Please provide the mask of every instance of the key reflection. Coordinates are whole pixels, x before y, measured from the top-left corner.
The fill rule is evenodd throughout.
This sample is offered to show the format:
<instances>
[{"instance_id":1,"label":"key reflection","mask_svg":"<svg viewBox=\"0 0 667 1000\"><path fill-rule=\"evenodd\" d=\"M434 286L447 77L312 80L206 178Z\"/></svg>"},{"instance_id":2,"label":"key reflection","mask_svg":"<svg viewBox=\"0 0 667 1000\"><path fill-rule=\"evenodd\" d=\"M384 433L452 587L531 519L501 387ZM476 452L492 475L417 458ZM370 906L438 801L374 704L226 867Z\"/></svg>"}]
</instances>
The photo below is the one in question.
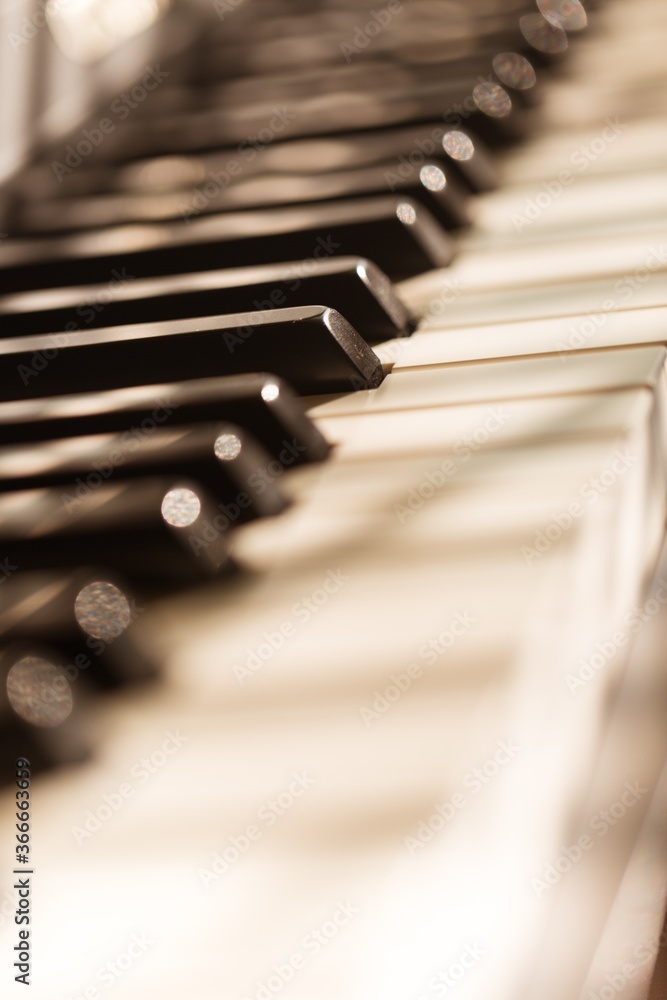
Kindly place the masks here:
<instances>
[{"instance_id":1,"label":"key reflection","mask_svg":"<svg viewBox=\"0 0 667 1000\"><path fill-rule=\"evenodd\" d=\"M193 524L197 519L201 511L201 503L199 497L192 490L185 488L171 490L164 496L161 507L162 516L169 525L180 528L187 527Z\"/></svg>"},{"instance_id":2,"label":"key reflection","mask_svg":"<svg viewBox=\"0 0 667 1000\"><path fill-rule=\"evenodd\" d=\"M568 31L576 31L583 30L587 25L587 16L584 8L579 0L537 0L537 5L544 18L553 26Z\"/></svg>"},{"instance_id":3,"label":"key reflection","mask_svg":"<svg viewBox=\"0 0 667 1000\"><path fill-rule=\"evenodd\" d=\"M262 399L267 402L271 402L278 398L280 390L278 385L274 383L267 383L262 387L261 392Z\"/></svg>"},{"instance_id":4,"label":"key reflection","mask_svg":"<svg viewBox=\"0 0 667 1000\"><path fill-rule=\"evenodd\" d=\"M74 609L76 619L80 626L88 635L108 642L118 637L130 625L131 615L129 602L121 590L109 581L97 581L82 588L75 600Z\"/></svg>"},{"instance_id":5,"label":"key reflection","mask_svg":"<svg viewBox=\"0 0 667 1000\"><path fill-rule=\"evenodd\" d=\"M566 51L568 44L567 36L563 29L551 24L539 13L525 15L520 19L519 24L522 35L531 46L538 51L550 54Z\"/></svg>"},{"instance_id":6,"label":"key reflection","mask_svg":"<svg viewBox=\"0 0 667 1000\"><path fill-rule=\"evenodd\" d=\"M510 114L512 107L512 103L510 98L506 91L498 84L485 82L477 85L473 90L473 98L479 110L483 113L490 117L499 118L505 117Z\"/></svg>"},{"instance_id":7,"label":"key reflection","mask_svg":"<svg viewBox=\"0 0 667 1000\"><path fill-rule=\"evenodd\" d=\"M33 656L25 656L16 662L10 669L7 676L6 687L9 703L18 716L30 724L43 727L55 727L64 722L72 712L73 700L69 681L55 665L44 659Z\"/></svg>"},{"instance_id":8,"label":"key reflection","mask_svg":"<svg viewBox=\"0 0 667 1000\"><path fill-rule=\"evenodd\" d=\"M443 137L442 144L445 151L452 159L463 161L471 159L474 154L474 144L471 138L466 134L456 130L447 132Z\"/></svg>"},{"instance_id":9,"label":"key reflection","mask_svg":"<svg viewBox=\"0 0 667 1000\"><path fill-rule=\"evenodd\" d=\"M446 184L446 178L444 172L438 167L434 165L427 165L422 167L419 174L421 183L430 191L440 191L444 189Z\"/></svg>"},{"instance_id":10,"label":"key reflection","mask_svg":"<svg viewBox=\"0 0 667 1000\"><path fill-rule=\"evenodd\" d=\"M238 436L232 433L222 433L216 440L214 446L214 452L216 457L222 461L232 461L238 457L242 449L242 443Z\"/></svg>"},{"instance_id":11,"label":"key reflection","mask_svg":"<svg viewBox=\"0 0 667 1000\"><path fill-rule=\"evenodd\" d=\"M397 218L403 223L409 225L415 224L416 220L416 213L414 207L407 203L400 203L396 209Z\"/></svg>"},{"instance_id":12,"label":"key reflection","mask_svg":"<svg viewBox=\"0 0 667 1000\"><path fill-rule=\"evenodd\" d=\"M504 52L497 55L492 62L494 71L502 83L515 89L522 90L530 89L536 82L535 70L529 60L519 54L510 52Z\"/></svg>"}]
</instances>

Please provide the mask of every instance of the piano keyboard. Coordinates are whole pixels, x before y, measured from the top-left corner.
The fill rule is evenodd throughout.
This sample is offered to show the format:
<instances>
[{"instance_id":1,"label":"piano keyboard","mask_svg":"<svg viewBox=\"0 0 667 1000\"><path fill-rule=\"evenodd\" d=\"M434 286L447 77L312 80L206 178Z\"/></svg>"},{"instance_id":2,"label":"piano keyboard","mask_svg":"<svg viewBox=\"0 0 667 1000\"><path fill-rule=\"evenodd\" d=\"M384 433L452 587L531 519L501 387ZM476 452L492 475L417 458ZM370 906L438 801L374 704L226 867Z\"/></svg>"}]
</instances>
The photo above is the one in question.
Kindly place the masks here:
<instances>
[{"instance_id":1,"label":"piano keyboard","mask_svg":"<svg viewBox=\"0 0 667 1000\"><path fill-rule=\"evenodd\" d=\"M658 956L667 881L663 649L667 575L664 530L667 477L667 243L664 116L655 98L663 81L665 12L655 0L590 5L588 30L571 32L577 4L529 4L404 2L373 13L386 30L346 3L276 5L219 2L193 57L175 56L173 76L112 131L99 152L57 184L44 156L13 183L12 237L0 243L0 545L4 768L0 933L3 988L19 997L17 894L15 757L34 759L30 798L30 984L38 1000L198 996L202 1000L476 999L643 1000ZM482 113L489 84L462 128L486 139L468 165L435 149L421 191L415 170L396 194L375 178L411 152L410 134L427 135L508 45L536 63L539 100L507 85L516 107L506 120ZM204 180L284 102L299 114L249 161L246 174L179 219ZM43 663L61 648L69 674ZM360 47L346 63L340 41Z\"/></svg>"}]
</instances>

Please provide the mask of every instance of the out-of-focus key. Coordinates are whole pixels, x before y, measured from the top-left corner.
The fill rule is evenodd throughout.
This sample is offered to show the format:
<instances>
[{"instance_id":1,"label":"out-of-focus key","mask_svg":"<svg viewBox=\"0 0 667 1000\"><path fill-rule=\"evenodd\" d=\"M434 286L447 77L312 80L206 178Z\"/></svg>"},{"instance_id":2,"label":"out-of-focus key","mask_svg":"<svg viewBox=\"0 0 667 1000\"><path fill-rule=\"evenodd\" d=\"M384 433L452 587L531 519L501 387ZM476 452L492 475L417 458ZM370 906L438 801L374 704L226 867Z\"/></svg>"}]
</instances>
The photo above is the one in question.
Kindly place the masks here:
<instances>
[{"instance_id":1,"label":"out-of-focus key","mask_svg":"<svg viewBox=\"0 0 667 1000\"><path fill-rule=\"evenodd\" d=\"M447 229L456 229L468 223L467 192L453 178L449 180L437 160L427 159L421 168L404 173L392 162L357 169L310 176L301 174L259 175L219 189L208 197L190 189L149 194L88 196L83 198L28 203L20 213L19 224L23 233L66 232L116 224L179 220L189 221L203 214L270 208L381 195L389 189L399 197L413 199L423 204L438 222Z\"/></svg>"},{"instance_id":2,"label":"out-of-focus key","mask_svg":"<svg viewBox=\"0 0 667 1000\"><path fill-rule=\"evenodd\" d=\"M329 454L330 446L317 428L303 412L301 404L287 384L275 376L263 374L249 374L229 377L200 379L163 384L133 386L122 389L0 403L0 443L7 444L71 437L80 435L128 431L140 433L177 423L183 425L211 421L233 421L253 436L272 457L287 467L322 460Z\"/></svg>"},{"instance_id":3,"label":"out-of-focus key","mask_svg":"<svg viewBox=\"0 0 667 1000\"><path fill-rule=\"evenodd\" d=\"M19 641L0 646L0 785L24 781L35 773L51 767L82 762L89 756L92 740L92 728L87 718L87 698L84 684L79 684L75 690L69 681L64 669L68 664L67 653L55 647L35 641ZM17 806L28 800L17 797ZM18 784L19 790L26 789L28 784Z\"/></svg>"},{"instance_id":4,"label":"out-of-focus key","mask_svg":"<svg viewBox=\"0 0 667 1000\"><path fill-rule=\"evenodd\" d=\"M150 478L101 485L82 498L63 488L23 491L0 495L0 558L16 571L72 569L91 564L105 566L127 578L131 585L158 589L185 586L206 580L232 569L228 548L229 517L200 485L186 480Z\"/></svg>"},{"instance_id":5,"label":"out-of-focus key","mask_svg":"<svg viewBox=\"0 0 667 1000\"><path fill-rule=\"evenodd\" d=\"M0 642L21 641L53 645L70 656L64 665L66 678L73 684L81 679L95 686L108 687L147 680L157 676L158 666L147 645L137 641L134 624L144 610L125 583L105 570L91 568L70 573L48 572L16 573L8 578L3 585L3 603L0 615Z\"/></svg>"},{"instance_id":6,"label":"out-of-focus key","mask_svg":"<svg viewBox=\"0 0 667 1000\"><path fill-rule=\"evenodd\" d=\"M367 132L338 134L330 137L315 137L277 143L263 148L261 157L243 162L241 177L255 176L259 173L292 174L316 174L336 169L351 169L393 160L396 171L417 173L428 156L442 157L447 175L452 174L473 194L493 190L497 185L496 170L482 141L469 130L455 129L438 120L397 129L380 129ZM59 182L51 168L42 164L29 168L18 181L27 201L34 190L40 190L43 197L62 198L103 192L148 193L198 187L212 180L224 185L234 185L237 180L238 148L230 147L186 155L155 157L111 165L88 165L86 171L69 174L65 185Z\"/></svg>"},{"instance_id":7,"label":"out-of-focus key","mask_svg":"<svg viewBox=\"0 0 667 1000\"><path fill-rule=\"evenodd\" d=\"M0 446L0 492L55 486L69 487L76 497L86 497L104 481L151 476L182 476L198 480L227 511L232 521L240 524L260 517L278 514L288 505L270 469L275 462L246 432L233 425L202 424L193 426L78 437L30 444Z\"/></svg>"},{"instance_id":8,"label":"out-of-focus key","mask_svg":"<svg viewBox=\"0 0 667 1000\"><path fill-rule=\"evenodd\" d=\"M404 198L383 197L294 208L221 214L191 219L188 225L179 223L115 227L57 239L5 240L0 258L0 291L4 294L30 289L106 282L121 274L139 278L204 270L301 260L305 262L336 256L352 255L370 258L393 280L410 277L435 268L448 266L453 256L453 245L448 235L423 206Z\"/></svg>"}]
</instances>

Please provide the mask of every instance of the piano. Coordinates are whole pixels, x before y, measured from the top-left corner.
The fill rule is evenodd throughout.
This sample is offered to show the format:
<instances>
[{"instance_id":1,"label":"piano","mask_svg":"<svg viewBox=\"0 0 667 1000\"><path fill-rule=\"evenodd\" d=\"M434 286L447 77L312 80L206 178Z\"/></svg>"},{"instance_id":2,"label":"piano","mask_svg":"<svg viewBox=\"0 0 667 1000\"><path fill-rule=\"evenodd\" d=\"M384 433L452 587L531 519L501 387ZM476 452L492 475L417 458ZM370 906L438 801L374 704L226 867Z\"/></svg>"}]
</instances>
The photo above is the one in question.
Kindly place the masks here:
<instances>
[{"instance_id":1,"label":"piano","mask_svg":"<svg viewBox=\"0 0 667 1000\"><path fill-rule=\"evenodd\" d=\"M537 0L392 0L367 10L348 0L50 0L45 5L22 0L2 10L3 152L0 161L0 713L2 720L0 948L3 995L55 1000L197 996L198 1000L479 1000L654 1000L660 993L667 880L665 676L667 421L667 208L664 45L667 17L658 0Z\"/></svg>"}]
</instances>

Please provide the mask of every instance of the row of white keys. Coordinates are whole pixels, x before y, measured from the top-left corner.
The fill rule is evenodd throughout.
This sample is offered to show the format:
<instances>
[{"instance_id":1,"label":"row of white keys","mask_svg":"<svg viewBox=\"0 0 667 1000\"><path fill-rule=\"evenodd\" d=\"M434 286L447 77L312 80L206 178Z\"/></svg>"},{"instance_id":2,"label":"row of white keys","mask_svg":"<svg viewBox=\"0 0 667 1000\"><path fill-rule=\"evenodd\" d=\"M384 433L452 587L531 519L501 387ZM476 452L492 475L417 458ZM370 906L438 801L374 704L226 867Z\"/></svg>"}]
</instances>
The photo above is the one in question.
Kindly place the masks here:
<instances>
[{"instance_id":1,"label":"row of white keys","mask_svg":"<svg viewBox=\"0 0 667 1000\"><path fill-rule=\"evenodd\" d=\"M400 356L394 368L395 375L403 371L466 363L543 355L557 355L564 369L571 367L578 351L637 346L667 344L667 305L638 310L622 310L591 315L557 317L497 325L486 325L458 330L434 330L416 334L402 346Z\"/></svg>"},{"instance_id":2,"label":"row of white keys","mask_svg":"<svg viewBox=\"0 0 667 1000\"><path fill-rule=\"evenodd\" d=\"M123 946L124 887L133 884L132 928L149 934L156 946L122 990L127 1000L158 989L166 997L180 995L187 985L208 1000L211 976L223 977L230 996L255 996L257 983L302 947L307 930L328 919L342 896L356 900L361 918L316 957L284 989L285 998L347 996L414 996L476 936L487 942L488 956L466 988L475 997L493 981L500 996L514 994L525 956L544 934L557 895L538 901L529 880L559 849L574 802L582 809L604 724L603 705L613 674L575 700L563 682L562 667L594 647L639 588L652 555L646 543L629 547L621 573L616 563L622 524L637 524L650 501L647 441L661 351L637 353L632 390L609 375L597 395L564 398L571 439L538 446L524 431L522 447L480 448L461 469L453 491L445 491L402 525L393 510L412 477L421 475L487 412L486 404L447 407L433 434L433 410L401 411L414 433L396 441L378 428L379 449L369 439L358 461L352 453L366 414L343 435L346 418L328 418L327 425L341 443L331 461L304 476L297 505L271 534L253 530L239 535L238 555L263 573L260 583L237 597L221 589L195 596L175 620L167 610L153 622L172 656L169 682L160 695L107 710L103 759L92 769L62 774L36 788L35 835L43 846L41 924L53 929L42 968L53 969L67 934L76 933L88 957L63 977L63 988L78 990ZM409 856L402 841L509 737L526 748L515 770L508 770L425 851ZM639 461L561 541L528 567L520 545L568 503L616 449L636 446ZM316 775L315 790L206 891L199 872L256 818L258 805L279 793L298 769ZM72 832L99 803L100 788L113 792L174 724L191 737L184 750L79 847ZM419 655L420 646L446 631L458 612L480 619L445 656L443 672L427 672L404 700L368 729L359 712ZM293 622L296 634L241 683L234 669L285 623ZM294 609L320 589L330 570L350 579L304 622ZM563 399L535 400L519 419L546 426ZM188 954L191 964L173 974L164 959L172 950ZM356 508L367 494L372 500L365 522ZM625 592L609 595L608 580L621 581ZM557 945L561 955L573 947L566 935ZM174 802L197 803L186 816ZM525 634L525 621L538 623L536 635ZM104 891L108 908L99 914L99 892ZM499 874L494 851L507 862Z\"/></svg>"},{"instance_id":3,"label":"row of white keys","mask_svg":"<svg viewBox=\"0 0 667 1000\"><path fill-rule=\"evenodd\" d=\"M552 900L539 904L525 889L531 866L557 852L574 799L583 797L599 746L604 684L577 705L578 726L554 710L561 699L549 684L562 682L563 650L559 645L550 665L543 662L555 634L570 636L584 607L590 640L610 627L607 603L563 605L563 593L580 602L582 592L558 576L539 610L533 605L536 577L517 565L518 545L513 535L503 547L505 516L516 513L517 490L530 484L527 468L522 482L513 481L513 504L492 506L503 476L497 464L495 491L486 478L484 503L448 508L434 502L420 524L417 519L404 531L383 522L380 537L353 534L346 549L337 535L328 553L321 542L327 525L309 520L306 495L292 516L295 528L281 554L263 531L245 532L238 553L270 577L253 605L217 610L214 624L208 611L199 609L209 628L174 667L209 706L241 714L245 728L252 725L252 706L259 710L265 739L273 719L280 734L272 753L276 758L286 738L284 712L291 699L313 711L318 734L305 735L289 716L291 735L302 746L332 741L325 753L335 753L338 767L329 771L324 806L341 826L369 807L386 819L367 849L373 854L341 868L319 822L317 843L312 838L308 888L284 843L269 873L296 871L290 882L295 909L323 891L323 870L332 869L332 882L362 896L368 909L358 938L323 957L323 965L285 989L285 996L335 995L344 980L346 995L396 996L426 988L422 978L446 965L446 938L454 957L471 938L494 938L488 963L466 987L471 996L483 995L491 981L501 996L518 988L516 977L525 966L520 959L545 932ZM399 835L376 799L378 786L392 801L398 826L422 780L434 785L423 801L442 802L476 754L482 756L507 727L530 731L526 773L516 778L448 837L445 857L437 844L414 864L386 852L390 841ZM457 600L484 612L484 625L468 649L453 649L445 689L429 687L386 717L386 730L373 730L373 767L347 725L337 733L323 721L356 709L413 658L419 642L435 628L443 604ZM375 489L373 521L378 526L378 496L390 508L397 487L409 480L400 448L387 456L383 471L378 454L346 484L331 492L332 483L352 469L343 447L323 469L316 508L328 497L332 508L329 528L354 527L352 499ZM331 599L286 649L276 653L254 678L239 686L229 664L242 663L246 645L290 619L290 609L320 584L329 556L337 556L354 584ZM580 534L597 554L598 586L610 573L608 538L616 538L611 502L608 521L599 509ZM434 725L442 733L450 752L419 767L412 756ZM576 560L569 545L561 570L590 583L590 559ZM546 795L530 821L521 809L538 773ZM532 612L545 631L527 645L519 623ZM474 549L474 537L490 518L496 547ZM262 940L265 951L279 962L288 944L276 944L273 926ZM617 446L632 425L627 396L619 416ZM498 841L514 843L501 876L496 872ZM623 576L636 594L645 565ZM591 443L580 470L596 467ZM511 478L513 451L506 450L504 479ZM381 868L391 860L394 876L388 887ZM370 978L359 986L354 972L363 966ZM546 462L532 473L557 473L553 463ZM573 939L559 941L560 954L572 952ZM554 709L547 727L540 705ZM552 479L550 500L569 500L571 489L555 499ZM553 605L562 609L563 618L545 614ZM319 560L309 540L315 536L320 543ZM598 462L610 446L597 443ZM402 565L409 567L409 578L396 577ZM536 513L534 496L522 511ZM379 923L378 898L388 915ZM188 627L199 630L195 608ZM634 403L650 394L636 389ZM544 672L535 670L536 648ZM458 531L460 548L451 545ZM429 706L438 712L430 723ZM348 829L350 850L356 840Z\"/></svg>"},{"instance_id":4,"label":"row of white keys","mask_svg":"<svg viewBox=\"0 0 667 1000\"><path fill-rule=\"evenodd\" d=\"M221 591L192 601L188 642L176 651L167 689L117 716L118 731L108 731L103 759L94 771L64 774L35 791L38 807L48 816L52 798L59 813L47 842L41 830L42 925L52 928L42 956L47 969L64 944L58 928L81 941L85 956L66 980L68 988L81 988L117 946L122 884L133 884L132 928L147 933L156 945L122 989L127 1000L158 990L168 998L190 985L204 1000L218 995L222 979L229 996L254 996L258 985L293 954L303 953L307 966L284 988L285 997L339 997L416 995L469 944L483 944L487 957L467 986L468 995L482 995L492 980L500 997L514 995L525 957L545 932L556 896L538 900L529 883L566 837L572 804L583 800L596 755L610 675L580 699L573 698L563 682L562 665L605 630L598 617L605 609L582 598L590 580L588 548L601 552L601 538L614 528L613 503L606 513L580 523L531 570L521 563L515 538L473 558L466 544L458 554L438 545L438 536L394 542L386 534L338 554L348 581L253 678L240 685L231 668L257 639L295 617L291 609L321 585L327 562L280 574L281 590L259 588L250 620L238 621L249 602L235 601ZM161 741L173 718L190 740L187 747L79 848L71 832L98 803L101 787L111 792L127 778L132 765ZM450 649L440 671L425 672L410 694L368 729L359 711L416 657L420 643L445 631L458 611L481 622ZM463 785L467 772L492 758L502 738L522 747L520 756L425 849L411 856L402 840ZM198 873L257 817L257 808L283 790L295 770L315 776L313 791L206 890ZM307 932L332 917L341 898L359 909L355 922L316 956L302 945ZM187 970L165 967L165 955L174 950L189 957ZM519 626L523 617L543 624L536 636L525 636ZM167 645L173 640L167 615L158 623ZM102 890L107 904L101 927L98 900ZM56 891L61 878L69 886L66 897ZM192 802L192 810L175 810L176 802ZM401 579L402 553L411 572ZM599 563L597 586L609 568ZM210 782L212 760L219 783Z\"/></svg>"},{"instance_id":5,"label":"row of white keys","mask_svg":"<svg viewBox=\"0 0 667 1000\"><path fill-rule=\"evenodd\" d=\"M404 287L407 300L424 316L414 344L409 344L395 366L395 374L409 379L393 397L407 400L417 380L425 376L434 382L446 372L464 382L476 368L480 386L503 371L501 359L511 359L504 368L512 370L520 358L527 372L538 361L560 367L563 382L571 375L574 392L582 373L580 353L574 361L571 351L597 350L588 356L592 364L606 365L610 352L599 348L667 343L665 318L658 310L647 316L638 311L667 304L667 246L663 243L665 182L649 171L660 166L660 144L665 135L662 121L629 124L598 159L554 196L538 181L558 179L559 169L572 170L572 154L599 138L595 127L535 142L535 157L508 158L504 181L524 186L515 190L505 187L479 205L478 224L455 274L428 275ZM588 976L586 997L610 986L605 974L620 975L622 954L636 961L635 947L641 943L641 928L660 926L660 898L656 883L647 888L645 872L651 861L638 848L633 870L626 873L625 900L620 899L610 928ZM650 741L644 745L643 771L628 749L643 742L625 731L613 763L598 781L644 773L649 790L655 785L656 769L665 756L660 711L650 712L650 695L657 690L657 705L663 703L653 661L651 682L638 685L643 694L638 709L637 686L630 690L631 713ZM573 914L580 914L579 939L591 941L591 898L602 907L611 905L609 870L587 862L578 872L571 899L560 915L572 926ZM635 986L634 997L646 996L655 947ZM564 995L563 966L552 966L555 997ZM554 954L547 941L539 953L543 970ZM571 317L550 323L523 322L547 317ZM603 240L614 240L614 250L604 255ZM570 242L557 244L562 239L581 241L574 256ZM576 969L574 948L568 956L568 968ZM619 365L634 354L618 350ZM623 200L619 211L609 193ZM533 214L529 220L525 208L532 200ZM604 806L608 787L597 801ZM628 925L628 912L633 913L634 925ZM432 329L438 342L427 340ZM621 942L624 950L608 951ZM534 212L538 196L543 208ZM600 272L600 262L610 269ZM551 929L558 933L557 919Z\"/></svg>"}]
</instances>

